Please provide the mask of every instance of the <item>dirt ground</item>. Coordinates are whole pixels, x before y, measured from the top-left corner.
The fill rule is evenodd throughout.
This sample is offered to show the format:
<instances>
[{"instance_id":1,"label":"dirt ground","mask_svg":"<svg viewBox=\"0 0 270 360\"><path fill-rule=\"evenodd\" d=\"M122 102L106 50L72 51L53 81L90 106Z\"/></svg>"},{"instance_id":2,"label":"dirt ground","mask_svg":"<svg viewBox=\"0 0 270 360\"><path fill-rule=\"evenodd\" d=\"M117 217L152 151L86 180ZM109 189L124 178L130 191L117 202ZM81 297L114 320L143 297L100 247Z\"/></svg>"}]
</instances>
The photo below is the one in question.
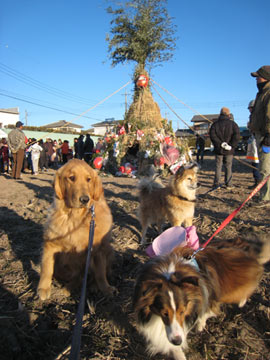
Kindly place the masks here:
<instances>
[{"instance_id":1,"label":"dirt ground","mask_svg":"<svg viewBox=\"0 0 270 360\"><path fill-rule=\"evenodd\" d=\"M1 269L0 302L0 359L46 360L55 359L67 359L69 354L71 339L80 292L66 298L60 285L54 280L51 299L43 303L36 298L36 290L39 278L43 225L53 196L52 183L55 170L35 176L27 172L19 183L5 175L0 174L0 265ZM112 285L116 286L119 292L114 298L108 299L99 294L91 294L91 289L87 288L87 302L85 310L81 348L81 359L141 360L150 359L145 350L145 345L141 336L137 333L131 307L132 296L137 273L141 266L147 259L144 249L139 245L140 227L136 215L138 204L136 185L139 179L125 177L119 178L103 174L102 178L106 197L114 218L113 235L113 244L116 254L116 259L113 269ZM265 265L265 273L258 289L244 307L226 306L220 316L208 320L206 328L202 333L195 332L189 333L189 349L186 357L191 360L270 360L270 264ZM250 168L235 159L233 166L233 189L217 191L205 194L212 186L214 173L214 156L207 156L199 174L201 184L196 208L195 223L201 243L207 240L214 232L225 218L245 200L250 192L248 188L253 182ZM237 236L245 226L253 226L263 232L270 233L270 215L269 208L255 209L246 204L233 220L216 236L216 240ZM148 231L148 240L154 239L157 234L153 228ZM154 359L164 359L161 355Z\"/></svg>"}]
</instances>

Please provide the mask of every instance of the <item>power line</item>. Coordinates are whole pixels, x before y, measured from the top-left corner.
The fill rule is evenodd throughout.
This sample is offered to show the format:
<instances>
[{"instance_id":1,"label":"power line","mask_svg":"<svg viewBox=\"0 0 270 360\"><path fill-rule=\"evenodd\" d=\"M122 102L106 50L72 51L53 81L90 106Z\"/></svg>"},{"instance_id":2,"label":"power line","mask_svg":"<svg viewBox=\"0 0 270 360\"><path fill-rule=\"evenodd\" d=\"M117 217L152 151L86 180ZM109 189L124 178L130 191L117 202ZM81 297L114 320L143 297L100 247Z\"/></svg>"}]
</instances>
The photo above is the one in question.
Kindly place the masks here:
<instances>
[{"instance_id":1,"label":"power line","mask_svg":"<svg viewBox=\"0 0 270 360\"><path fill-rule=\"evenodd\" d=\"M9 95L21 98L22 99L40 103L45 104L48 106L55 106L59 108L59 105L54 103L43 100L38 99L25 95L21 95L23 94L16 93L3 89L0 88L0 92L5 93L7 95ZM64 108L69 111L73 111L73 109L71 108Z\"/></svg>"},{"instance_id":2,"label":"power line","mask_svg":"<svg viewBox=\"0 0 270 360\"><path fill-rule=\"evenodd\" d=\"M51 86L45 84L26 75L0 62L0 72L4 73L4 74L13 78L25 84L26 84L53 95L76 102L77 102L89 105L89 99L88 99L74 95L64 91Z\"/></svg>"},{"instance_id":3,"label":"power line","mask_svg":"<svg viewBox=\"0 0 270 360\"><path fill-rule=\"evenodd\" d=\"M91 118L87 116L83 115L81 115L71 112L67 111L52 107L44 105L31 101L23 99L22 99L18 97L13 96L1 93L0 92L0 96L3 96L14 99L28 103L38 106L46 108L52 110L65 113L68 114L78 116L82 116L89 119L94 120L101 120L99 119Z\"/></svg>"}]
</instances>

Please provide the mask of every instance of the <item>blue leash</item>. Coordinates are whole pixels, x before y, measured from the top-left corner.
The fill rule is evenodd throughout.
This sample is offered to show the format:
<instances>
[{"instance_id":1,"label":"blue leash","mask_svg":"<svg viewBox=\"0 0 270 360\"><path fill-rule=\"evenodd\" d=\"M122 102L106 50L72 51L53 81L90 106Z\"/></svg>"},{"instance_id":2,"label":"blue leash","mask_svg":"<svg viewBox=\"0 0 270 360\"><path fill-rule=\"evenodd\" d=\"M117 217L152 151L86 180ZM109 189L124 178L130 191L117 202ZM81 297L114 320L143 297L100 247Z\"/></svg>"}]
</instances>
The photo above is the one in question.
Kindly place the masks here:
<instances>
[{"instance_id":1,"label":"blue leash","mask_svg":"<svg viewBox=\"0 0 270 360\"><path fill-rule=\"evenodd\" d=\"M81 342L82 324L83 317L84 313L85 299L86 292L87 278L90 261L91 252L93 243L95 222L94 219L95 218L94 205L91 205L91 216L92 216L90 224L89 237L87 256L85 268L85 272L84 276L83 283L79 305L77 310L76 319L76 323L73 332L72 340L71 349L69 360L79 360Z\"/></svg>"}]
</instances>

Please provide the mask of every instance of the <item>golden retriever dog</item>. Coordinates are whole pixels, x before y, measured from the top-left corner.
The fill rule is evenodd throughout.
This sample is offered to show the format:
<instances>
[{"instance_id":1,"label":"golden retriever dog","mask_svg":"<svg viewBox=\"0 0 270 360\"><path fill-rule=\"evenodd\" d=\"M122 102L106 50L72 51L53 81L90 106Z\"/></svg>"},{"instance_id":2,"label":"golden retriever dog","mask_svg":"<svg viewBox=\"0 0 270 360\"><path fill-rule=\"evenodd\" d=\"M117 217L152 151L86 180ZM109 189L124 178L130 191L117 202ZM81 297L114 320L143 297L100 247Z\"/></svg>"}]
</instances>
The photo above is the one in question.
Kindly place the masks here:
<instances>
[{"instance_id":1,"label":"golden retriever dog","mask_svg":"<svg viewBox=\"0 0 270 360\"><path fill-rule=\"evenodd\" d=\"M161 227L166 219L170 222L171 226L181 226L183 223L185 227L191 226L193 221L195 207L196 191L198 187L197 176L198 167L195 163L190 166L182 166L173 176L168 186L164 186L150 178L144 178L138 183L140 204L139 209L139 218L142 228L142 234L141 243L145 244L145 237L148 226L155 223L158 227L159 233L161 232Z\"/></svg>"},{"instance_id":2,"label":"golden retriever dog","mask_svg":"<svg viewBox=\"0 0 270 360\"><path fill-rule=\"evenodd\" d=\"M110 244L111 237L112 217L111 212L107 204L105 199L101 180L97 174L84 160L74 159L68 162L56 172L54 182L55 198L47 222L45 226L43 252L41 267L41 273L38 288L38 294L41 300L45 300L49 298L51 293L51 284L55 268L60 272L60 276L71 283L78 283L77 277L84 269L89 239L89 234L90 222L92 217L90 207L94 204L95 218L95 224L93 244L91 255L90 273L94 279L97 287L103 294L110 295L114 292L115 288L109 285L107 278L113 257L113 250Z\"/></svg>"}]
</instances>

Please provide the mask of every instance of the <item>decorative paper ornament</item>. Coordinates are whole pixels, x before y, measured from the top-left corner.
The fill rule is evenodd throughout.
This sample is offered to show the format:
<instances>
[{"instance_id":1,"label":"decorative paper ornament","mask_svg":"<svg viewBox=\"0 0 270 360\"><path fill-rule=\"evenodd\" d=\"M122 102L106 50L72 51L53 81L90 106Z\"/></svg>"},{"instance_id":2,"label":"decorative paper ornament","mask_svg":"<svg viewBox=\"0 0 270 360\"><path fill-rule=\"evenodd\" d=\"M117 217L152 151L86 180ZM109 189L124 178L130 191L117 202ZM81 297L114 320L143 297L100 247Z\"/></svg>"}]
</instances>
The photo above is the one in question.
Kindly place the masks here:
<instances>
[{"instance_id":1,"label":"decorative paper ornament","mask_svg":"<svg viewBox=\"0 0 270 360\"><path fill-rule=\"evenodd\" d=\"M146 75L140 75L138 79L136 84L137 84L138 87L147 87L149 79Z\"/></svg>"},{"instance_id":2,"label":"decorative paper ornament","mask_svg":"<svg viewBox=\"0 0 270 360\"><path fill-rule=\"evenodd\" d=\"M126 133L125 128L126 127L122 126L119 131L119 135L122 135Z\"/></svg>"},{"instance_id":3,"label":"decorative paper ornament","mask_svg":"<svg viewBox=\"0 0 270 360\"><path fill-rule=\"evenodd\" d=\"M140 141L144 135L144 132L143 131L138 129L137 132L137 140Z\"/></svg>"},{"instance_id":4,"label":"decorative paper ornament","mask_svg":"<svg viewBox=\"0 0 270 360\"><path fill-rule=\"evenodd\" d=\"M103 162L103 158L101 157L96 157L93 162L94 167L99 170L101 169Z\"/></svg>"},{"instance_id":5,"label":"decorative paper ornament","mask_svg":"<svg viewBox=\"0 0 270 360\"><path fill-rule=\"evenodd\" d=\"M157 132L156 138L159 142L163 142L164 138L164 136L162 134L158 133Z\"/></svg>"},{"instance_id":6,"label":"decorative paper ornament","mask_svg":"<svg viewBox=\"0 0 270 360\"><path fill-rule=\"evenodd\" d=\"M126 174L130 174L132 170L132 165L130 163L126 163L125 166L125 172Z\"/></svg>"},{"instance_id":7,"label":"decorative paper ornament","mask_svg":"<svg viewBox=\"0 0 270 360\"><path fill-rule=\"evenodd\" d=\"M124 166L120 166L119 168L119 172L123 173L121 174L125 173L125 167Z\"/></svg>"},{"instance_id":8,"label":"decorative paper ornament","mask_svg":"<svg viewBox=\"0 0 270 360\"><path fill-rule=\"evenodd\" d=\"M164 139L165 143L168 145L173 146L173 142L170 136L166 136Z\"/></svg>"},{"instance_id":9,"label":"decorative paper ornament","mask_svg":"<svg viewBox=\"0 0 270 360\"><path fill-rule=\"evenodd\" d=\"M163 156L159 158L156 158L154 161L154 165L158 167L159 167L163 166L165 162L165 158Z\"/></svg>"},{"instance_id":10,"label":"decorative paper ornament","mask_svg":"<svg viewBox=\"0 0 270 360\"><path fill-rule=\"evenodd\" d=\"M165 161L165 158L164 157L160 157L159 162L160 167L161 166L164 165Z\"/></svg>"}]
</instances>

